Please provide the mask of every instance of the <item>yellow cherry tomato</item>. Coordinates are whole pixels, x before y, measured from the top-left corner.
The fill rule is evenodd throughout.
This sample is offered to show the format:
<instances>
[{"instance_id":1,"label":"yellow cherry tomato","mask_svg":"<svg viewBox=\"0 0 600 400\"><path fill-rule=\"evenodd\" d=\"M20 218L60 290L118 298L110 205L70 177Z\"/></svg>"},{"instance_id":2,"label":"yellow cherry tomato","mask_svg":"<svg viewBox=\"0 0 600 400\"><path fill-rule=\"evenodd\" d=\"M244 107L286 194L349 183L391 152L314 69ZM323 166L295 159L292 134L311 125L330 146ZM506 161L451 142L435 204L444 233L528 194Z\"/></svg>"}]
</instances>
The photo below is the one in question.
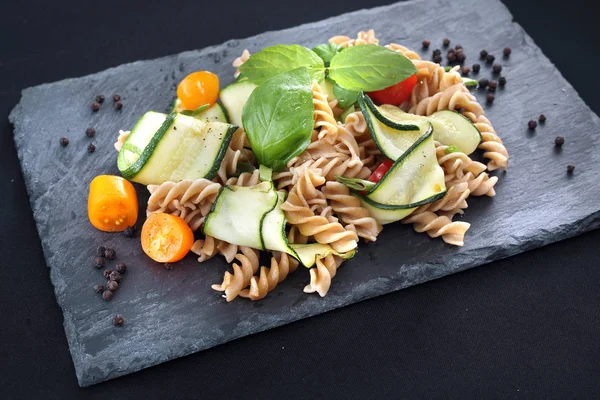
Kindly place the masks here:
<instances>
[{"instance_id":1,"label":"yellow cherry tomato","mask_svg":"<svg viewBox=\"0 0 600 400\"><path fill-rule=\"evenodd\" d=\"M179 261L189 252L194 242L194 236L192 231L183 219L174 215L163 213L157 213L149 215L142 228L141 237L142 249L149 257L158 262L166 263Z\"/></svg>"},{"instance_id":2,"label":"yellow cherry tomato","mask_svg":"<svg viewBox=\"0 0 600 400\"><path fill-rule=\"evenodd\" d=\"M181 101L184 108L188 110L194 110L202 105L209 104L212 106L217 100L219 92L219 81L218 76L213 73L206 71L199 71L190 74L183 79L178 86L177 93L178 97Z\"/></svg>"},{"instance_id":3,"label":"yellow cherry tomato","mask_svg":"<svg viewBox=\"0 0 600 400\"><path fill-rule=\"evenodd\" d=\"M131 183L122 177L109 175L98 175L91 181L88 199L88 217L93 226L100 230L110 232L123 231L129 226L134 226L137 220L138 212L138 202L135 189Z\"/></svg>"}]
</instances>

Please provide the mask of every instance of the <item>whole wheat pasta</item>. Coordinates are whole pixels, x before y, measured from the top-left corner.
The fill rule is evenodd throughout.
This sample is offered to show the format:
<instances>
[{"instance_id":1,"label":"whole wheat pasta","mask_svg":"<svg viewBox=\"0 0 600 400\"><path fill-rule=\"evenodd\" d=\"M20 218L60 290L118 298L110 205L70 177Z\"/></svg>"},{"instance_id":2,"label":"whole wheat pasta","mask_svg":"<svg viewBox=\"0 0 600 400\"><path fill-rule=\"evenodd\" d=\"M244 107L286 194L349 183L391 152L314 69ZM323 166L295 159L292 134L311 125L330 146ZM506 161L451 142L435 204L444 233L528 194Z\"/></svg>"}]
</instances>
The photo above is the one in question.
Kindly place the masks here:
<instances>
[{"instance_id":1,"label":"whole wheat pasta","mask_svg":"<svg viewBox=\"0 0 600 400\"><path fill-rule=\"evenodd\" d=\"M374 44L378 45L379 43L378 39L375 36L374 30L372 29L367 31L363 31L359 32L356 39L352 39L347 36L335 36L329 39L329 42L334 43L343 47L349 47L359 45L370 44Z\"/></svg>"},{"instance_id":2,"label":"whole wheat pasta","mask_svg":"<svg viewBox=\"0 0 600 400\"><path fill-rule=\"evenodd\" d=\"M234 74L234 78L237 78L240 74L239 67L249 59L251 54L250 53L247 49L244 49L243 53L237 58L232 62L232 66L236 68L236 70Z\"/></svg>"},{"instance_id":3,"label":"whole wheat pasta","mask_svg":"<svg viewBox=\"0 0 600 400\"><path fill-rule=\"evenodd\" d=\"M320 85L315 81L313 81L312 85L314 112L314 120L315 122L314 129L319 131L318 135L318 139L323 139L329 143L334 143L337 137L338 129L337 123L333 112L328 102L327 97L322 91Z\"/></svg>"},{"instance_id":4,"label":"whole wheat pasta","mask_svg":"<svg viewBox=\"0 0 600 400\"><path fill-rule=\"evenodd\" d=\"M277 252L277 254L271 258L271 264L269 268L264 266L261 267L259 276L253 276L251 279L249 288L241 291L240 296L254 301L262 299L292 272L295 270L298 264L291 262L292 258L288 254Z\"/></svg>"},{"instance_id":5,"label":"whole wheat pasta","mask_svg":"<svg viewBox=\"0 0 600 400\"><path fill-rule=\"evenodd\" d=\"M483 109L477 102L473 95L469 93L464 84L460 83L449 87L442 91L437 93L432 96L424 98L415 104L411 104L409 112L414 114L426 116L430 115L437 111L444 110L454 110L461 108L476 115L483 115Z\"/></svg>"},{"instance_id":6,"label":"whole wheat pasta","mask_svg":"<svg viewBox=\"0 0 600 400\"><path fill-rule=\"evenodd\" d=\"M409 49L404 46L394 43L391 43L385 46L385 47L391 50L401 54L412 60L421 60L421 57L415 52Z\"/></svg>"},{"instance_id":7,"label":"whole wheat pasta","mask_svg":"<svg viewBox=\"0 0 600 400\"><path fill-rule=\"evenodd\" d=\"M509 157L508 153L501 139L497 135L489 120L484 115L478 115L474 123L477 128L482 134L482 141L479 145L480 149L484 150L484 157L485 157L491 160L488 164L488 170L492 171L501 168L505 170L507 169Z\"/></svg>"},{"instance_id":8,"label":"whole wheat pasta","mask_svg":"<svg viewBox=\"0 0 600 400\"><path fill-rule=\"evenodd\" d=\"M330 254L324 258L316 260L315 267L310 269L310 282L304 289L304 293L312 293L317 292L322 298L326 295L330 288L332 279L336 274L337 270L343 261L340 257L334 256Z\"/></svg>"},{"instance_id":9,"label":"whole wheat pasta","mask_svg":"<svg viewBox=\"0 0 600 400\"><path fill-rule=\"evenodd\" d=\"M228 271L225 272L223 280L221 284L213 284L211 288L217 291L225 292L226 300L229 302L236 298L244 288L248 286L253 275L258 271L259 263L259 251L246 246L238 246L238 253L235 257L239 262L240 264L233 263L232 266L233 270L233 274Z\"/></svg>"},{"instance_id":10,"label":"whole wheat pasta","mask_svg":"<svg viewBox=\"0 0 600 400\"><path fill-rule=\"evenodd\" d=\"M118 136L117 140L114 144L115 149L118 151L120 151L123 145L127 139L129 135L130 131L128 131L120 130Z\"/></svg>"},{"instance_id":11,"label":"whole wheat pasta","mask_svg":"<svg viewBox=\"0 0 600 400\"><path fill-rule=\"evenodd\" d=\"M457 246L464 246L464 236L471 224L460 221L453 221L447 216L440 216L433 212L429 211L425 211L420 213L413 213L401 221L402 223L407 224L412 223L415 231L420 233L425 232L432 238L439 237L441 236L445 243Z\"/></svg>"}]
</instances>

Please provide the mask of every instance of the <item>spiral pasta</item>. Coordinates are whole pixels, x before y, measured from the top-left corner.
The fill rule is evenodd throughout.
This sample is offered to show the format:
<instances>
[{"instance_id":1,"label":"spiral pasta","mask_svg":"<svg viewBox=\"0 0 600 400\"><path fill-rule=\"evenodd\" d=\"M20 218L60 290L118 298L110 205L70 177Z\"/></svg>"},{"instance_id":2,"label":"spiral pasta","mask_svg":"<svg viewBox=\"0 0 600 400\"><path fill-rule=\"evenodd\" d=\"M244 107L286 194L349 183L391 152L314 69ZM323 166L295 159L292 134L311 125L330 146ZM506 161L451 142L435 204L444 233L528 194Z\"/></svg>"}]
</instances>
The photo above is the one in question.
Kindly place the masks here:
<instances>
[{"instance_id":1,"label":"spiral pasta","mask_svg":"<svg viewBox=\"0 0 600 400\"><path fill-rule=\"evenodd\" d=\"M130 131L128 131L120 130L119 133L117 140L114 144L115 149L118 151L120 151L123 145L127 139L129 135Z\"/></svg>"},{"instance_id":2,"label":"spiral pasta","mask_svg":"<svg viewBox=\"0 0 600 400\"><path fill-rule=\"evenodd\" d=\"M291 262L291 257L287 254L278 252L275 256L271 257L271 263L270 267L261 266L259 276L253 276L250 281L250 287L241 291L239 295L254 301L262 299L270 292L282 281L287 277L289 273L294 271L298 264Z\"/></svg>"},{"instance_id":3,"label":"spiral pasta","mask_svg":"<svg viewBox=\"0 0 600 400\"><path fill-rule=\"evenodd\" d=\"M411 104L409 112L414 114L426 116L430 115L437 111L444 110L454 110L461 108L468 112L478 115L483 114L483 110L474 97L462 83L460 83L449 87L444 90L437 93L432 96L426 97L415 104Z\"/></svg>"},{"instance_id":4,"label":"spiral pasta","mask_svg":"<svg viewBox=\"0 0 600 400\"><path fill-rule=\"evenodd\" d=\"M334 114L327 100L327 96L323 93L319 84L315 81L313 81L312 85L314 112L315 130L319 130L318 139L324 139L329 143L334 143L337 137L338 129Z\"/></svg>"},{"instance_id":5,"label":"spiral pasta","mask_svg":"<svg viewBox=\"0 0 600 400\"><path fill-rule=\"evenodd\" d=\"M394 43L391 43L385 46L385 47L391 50L401 54L412 60L420 60L421 58L417 53L409 49L404 46Z\"/></svg>"},{"instance_id":6,"label":"spiral pasta","mask_svg":"<svg viewBox=\"0 0 600 400\"><path fill-rule=\"evenodd\" d=\"M243 53L232 62L232 66L236 68L236 70L234 74L234 78L237 78L240 74L239 67L249 59L251 55L249 51L246 49L244 49Z\"/></svg>"},{"instance_id":7,"label":"spiral pasta","mask_svg":"<svg viewBox=\"0 0 600 400\"><path fill-rule=\"evenodd\" d=\"M484 150L484 157L490 159L488 166L488 170L492 171L500 168L506 170L508 166L509 155L501 139L497 135L489 120L484 115L478 115L474 123L477 128L480 132L482 136L482 141L479 145L480 149Z\"/></svg>"},{"instance_id":8,"label":"spiral pasta","mask_svg":"<svg viewBox=\"0 0 600 400\"><path fill-rule=\"evenodd\" d=\"M447 216L440 216L433 212L428 211L418 213L414 213L402 220L402 223L407 224L412 223L415 231L420 233L425 232L432 238L441 237L446 243L457 246L464 246L464 236L470 225L469 223L460 221L453 221Z\"/></svg>"},{"instance_id":9,"label":"spiral pasta","mask_svg":"<svg viewBox=\"0 0 600 400\"><path fill-rule=\"evenodd\" d=\"M213 290L225 292L225 299L229 302L236 298L244 288L248 286L253 275L258 271L259 263L259 251L246 246L238 246L238 253L235 257L240 264L232 263L233 274L228 271L225 272L223 280L221 284L215 284L211 286Z\"/></svg>"},{"instance_id":10,"label":"spiral pasta","mask_svg":"<svg viewBox=\"0 0 600 400\"><path fill-rule=\"evenodd\" d=\"M379 40L375 37L375 33L373 29L367 31L363 31L359 32L356 39L352 39L347 36L335 36L329 39L329 43L334 43L342 47L350 47L358 45L371 44L379 45Z\"/></svg>"},{"instance_id":11,"label":"spiral pasta","mask_svg":"<svg viewBox=\"0 0 600 400\"><path fill-rule=\"evenodd\" d=\"M312 293L317 292L322 298L326 295L330 288L333 277L336 275L337 271L343 260L339 257L330 254L324 258L316 260L315 267L310 269L310 283L304 287L304 293Z\"/></svg>"}]
</instances>

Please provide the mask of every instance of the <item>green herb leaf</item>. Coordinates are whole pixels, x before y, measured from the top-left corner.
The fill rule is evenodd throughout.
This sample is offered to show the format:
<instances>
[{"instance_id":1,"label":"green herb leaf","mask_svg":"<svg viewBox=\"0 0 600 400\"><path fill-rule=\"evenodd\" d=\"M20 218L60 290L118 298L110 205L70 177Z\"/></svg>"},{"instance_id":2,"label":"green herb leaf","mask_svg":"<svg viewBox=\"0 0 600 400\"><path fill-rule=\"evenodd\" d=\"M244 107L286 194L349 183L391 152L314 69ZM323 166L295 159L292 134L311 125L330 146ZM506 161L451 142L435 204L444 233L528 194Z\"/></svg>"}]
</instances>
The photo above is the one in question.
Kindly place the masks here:
<instances>
[{"instance_id":1,"label":"green herb leaf","mask_svg":"<svg viewBox=\"0 0 600 400\"><path fill-rule=\"evenodd\" d=\"M461 151L457 146L453 145L449 146L444 150L445 155L446 154L448 154L456 152L461 152Z\"/></svg>"},{"instance_id":2,"label":"green herb leaf","mask_svg":"<svg viewBox=\"0 0 600 400\"><path fill-rule=\"evenodd\" d=\"M478 81L474 79L464 77L462 78L463 84L467 87L474 87L478 85Z\"/></svg>"},{"instance_id":3,"label":"green herb leaf","mask_svg":"<svg viewBox=\"0 0 600 400\"><path fill-rule=\"evenodd\" d=\"M278 75L259 85L252 93L243 109L242 116L242 122L248 136L253 151L259 163L276 171L282 169L290 159L299 154L309 145L314 122L313 117L314 106L312 101L311 78L306 67L302 67Z\"/></svg>"},{"instance_id":4,"label":"green herb leaf","mask_svg":"<svg viewBox=\"0 0 600 400\"><path fill-rule=\"evenodd\" d=\"M359 191L368 191L372 189L377 184L370 181L357 178L348 178L340 176L335 176L336 180L341 183L345 185L351 189Z\"/></svg>"},{"instance_id":5,"label":"green herb leaf","mask_svg":"<svg viewBox=\"0 0 600 400\"><path fill-rule=\"evenodd\" d=\"M320 82L324 77L325 67L322 59L314 52L309 49L299 45L277 45L265 48L258 52L251 55L249 59L239 67L240 72L254 83L258 85L270 78L285 72L301 67L306 67L311 78Z\"/></svg>"},{"instance_id":6,"label":"green herb leaf","mask_svg":"<svg viewBox=\"0 0 600 400\"><path fill-rule=\"evenodd\" d=\"M359 92L355 91L347 90L334 83L333 84L333 92L338 101L340 107L345 108L349 107L354 104L358 101Z\"/></svg>"},{"instance_id":7,"label":"green herb leaf","mask_svg":"<svg viewBox=\"0 0 600 400\"><path fill-rule=\"evenodd\" d=\"M328 43L326 44L321 44L316 46L312 48L312 51L316 53L324 62L326 67L328 66L332 58L338 53L344 49L343 47L338 45L334 43Z\"/></svg>"},{"instance_id":8,"label":"green herb leaf","mask_svg":"<svg viewBox=\"0 0 600 400\"><path fill-rule=\"evenodd\" d=\"M454 67L450 66L446 66L445 68L444 66L444 71L447 72L448 72Z\"/></svg>"},{"instance_id":9,"label":"green herb leaf","mask_svg":"<svg viewBox=\"0 0 600 400\"><path fill-rule=\"evenodd\" d=\"M209 108L210 108L210 104L205 104L200 106L194 110L184 110L180 112L181 114L189 116L195 116L199 114L203 111Z\"/></svg>"},{"instance_id":10,"label":"green herb leaf","mask_svg":"<svg viewBox=\"0 0 600 400\"><path fill-rule=\"evenodd\" d=\"M358 46L348 47L333 57L329 67L329 77L342 88L353 91L374 91L386 88L402 81L416 73L416 69L414 65L407 57L381 46L369 44Z\"/></svg>"}]
</instances>

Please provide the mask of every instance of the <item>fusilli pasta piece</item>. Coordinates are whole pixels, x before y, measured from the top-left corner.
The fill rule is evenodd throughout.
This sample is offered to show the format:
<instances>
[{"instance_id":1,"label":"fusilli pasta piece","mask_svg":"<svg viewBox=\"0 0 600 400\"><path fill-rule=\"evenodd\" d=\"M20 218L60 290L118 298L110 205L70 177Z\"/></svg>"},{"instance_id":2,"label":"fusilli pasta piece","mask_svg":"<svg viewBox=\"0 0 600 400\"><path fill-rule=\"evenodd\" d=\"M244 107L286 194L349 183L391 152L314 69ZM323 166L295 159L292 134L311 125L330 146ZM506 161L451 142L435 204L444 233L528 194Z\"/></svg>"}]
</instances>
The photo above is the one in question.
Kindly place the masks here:
<instances>
[{"instance_id":1,"label":"fusilli pasta piece","mask_svg":"<svg viewBox=\"0 0 600 400\"><path fill-rule=\"evenodd\" d=\"M437 93L432 96L424 98L415 104L412 104L408 112L419 115L428 116L439 110L454 110L461 108L476 115L483 115L483 110L474 97L462 83L460 83L449 87L443 91Z\"/></svg>"},{"instance_id":2,"label":"fusilli pasta piece","mask_svg":"<svg viewBox=\"0 0 600 400\"><path fill-rule=\"evenodd\" d=\"M240 296L254 301L262 299L292 272L296 270L298 263L286 253L276 252L276 255L271 258L271 264L270 268L263 266L261 267L259 276L253 276L250 281L250 287L240 292Z\"/></svg>"},{"instance_id":3,"label":"fusilli pasta piece","mask_svg":"<svg viewBox=\"0 0 600 400\"><path fill-rule=\"evenodd\" d=\"M130 131L126 131L120 130L119 133L117 141L114 144L115 149L118 151L120 151L123 145L127 139L129 135Z\"/></svg>"},{"instance_id":4,"label":"fusilli pasta piece","mask_svg":"<svg viewBox=\"0 0 600 400\"><path fill-rule=\"evenodd\" d=\"M478 147L484 151L484 157L490 159L488 166L488 170L492 171L501 168L505 170L507 169L509 157L508 152L502 141L497 135L489 120L484 115L478 115L474 123L477 128L480 132L482 136L482 140Z\"/></svg>"},{"instance_id":5,"label":"fusilli pasta piece","mask_svg":"<svg viewBox=\"0 0 600 400\"><path fill-rule=\"evenodd\" d=\"M371 217L368 209L364 208L359 199L351 195L348 187L341 183L332 181L326 183L324 188L321 190L330 204L333 210L345 224L352 224L355 226L358 236L370 241L375 241L377 236L381 232L382 227L375 219Z\"/></svg>"},{"instance_id":6,"label":"fusilli pasta piece","mask_svg":"<svg viewBox=\"0 0 600 400\"><path fill-rule=\"evenodd\" d=\"M251 173L247 172L242 173L237 177L231 177L226 181L226 185L247 186L252 186L256 185L260 183L260 173L258 168Z\"/></svg>"},{"instance_id":7,"label":"fusilli pasta piece","mask_svg":"<svg viewBox=\"0 0 600 400\"><path fill-rule=\"evenodd\" d=\"M402 220L402 223L407 224L412 223L415 231L420 233L425 231L432 238L441 237L446 243L457 246L464 246L464 236L470 225L469 223L460 221L452 221L448 216L439 216L435 213L430 211L425 211L420 213L414 213Z\"/></svg>"},{"instance_id":8,"label":"fusilli pasta piece","mask_svg":"<svg viewBox=\"0 0 600 400\"><path fill-rule=\"evenodd\" d=\"M334 256L330 254L324 258L316 260L315 267L310 269L310 282L304 289L304 293L312 293L317 292L321 297L325 296L330 288L332 279L336 274L337 270L343 261L340 257Z\"/></svg>"},{"instance_id":9,"label":"fusilli pasta piece","mask_svg":"<svg viewBox=\"0 0 600 400\"><path fill-rule=\"evenodd\" d=\"M239 265L235 263L232 264L233 274L228 271L225 272L223 280L221 284L215 284L211 286L214 290L223 292L224 290L226 299L229 302L236 298L244 288L248 286L253 275L258 271L259 263L259 251L246 246L239 246L238 252L235 257L239 262Z\"/></svg>"},{"instance_id":10,"label":"fusilli pasta piece","mask_svg":"<svg viewBox=\"0 0 600 400\"><path fill-rule=\"evenodd\" d=\"M237 78L240 74L239 67L249 59L251 55L249 51L245 48L242 54L242 55L237 58L232 62L232 66L236 68L236 70L234 74L234 78Z\"/></svg>"},{"instance_id":11,"label":"fusilli pasta piece","mask_svg":"<svg viewBox=\"0 0 600 400\"><path fill-rule=\"evenodd\" d=\"M352 39L347 36L335 36L329 39L329 42L337 44L343 47L349 47L358 45L371 44L379 45L379 40L375 37L375 33L373 29L369 29L371 30L359 32L356 39Z\"/></svg>"},{"instance_id":12,"label":"fusilli pasta piece","mask_svg":"<svg viewBox=\"0 0 600 400\"><path fill-rule=\"evenodd\" d=\"M401 45L395 43L391 43L385 46L385 47L391 50L401 54L412 60L420 60L421 58L417 53Z\"/></svg>"},{"instance_id":13,"label":"fusilli pasta piece","mask_svg":"<svg viewBox=\"0 0 600 400\"><path fill-rule=\"evenodd\" d=\"M327 100L327 96L323 93L319 84L314 80L312 85L314 112L315 130L319 130L318 139L323 139L329 143L334 143L337 137L338 129L334 114Z\"/></svg>"}]
</instances>

